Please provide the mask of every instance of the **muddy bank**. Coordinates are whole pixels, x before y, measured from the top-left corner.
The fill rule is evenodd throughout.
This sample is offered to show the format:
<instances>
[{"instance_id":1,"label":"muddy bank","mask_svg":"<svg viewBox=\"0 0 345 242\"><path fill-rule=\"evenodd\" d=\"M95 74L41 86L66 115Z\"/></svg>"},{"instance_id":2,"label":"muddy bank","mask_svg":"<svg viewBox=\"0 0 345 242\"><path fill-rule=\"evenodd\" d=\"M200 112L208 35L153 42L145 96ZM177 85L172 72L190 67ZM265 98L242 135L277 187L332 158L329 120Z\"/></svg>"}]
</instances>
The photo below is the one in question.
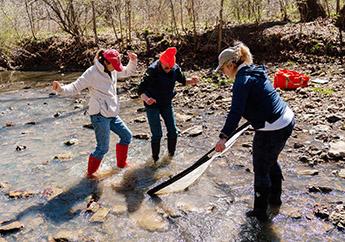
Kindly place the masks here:
<instances>
[{"instance_id":1,"label":"muddy bank","mask_svg":"<svg viewBox=\"0 0 345 242\"><path fill-rule=\"evenodd\" d=\"M167 34L160 34L147 32L139 33L131 45L115 42L112 37L106 36L100 37L99 47L94 42L91 38L85 38L78 42L70 38L52 37L42 40L26 39L18 43L16 47L9 51L0 51L0 67L8 69L27 70L36 70L82 71L91 65L95 52L100 47L105 48L111 47L123 50L135 50L139 55L139 60L145 65L150 64L156 55L169 46L177 46L179 50L176 58L183 68L196 70L214 67L217 59L217 29L205 30L196 39L191 32L179 37ZM302 63L307 62L331 62L335 60L344 58L345 50L341 45L339 39L339 30L329 18L307 23L268 22L270 23L229 26L224 27L223 47L232 44L234 40L240 40L247 44L251 49L257 62L278 62L290 60Z\"/></svg>"}]
</instances>

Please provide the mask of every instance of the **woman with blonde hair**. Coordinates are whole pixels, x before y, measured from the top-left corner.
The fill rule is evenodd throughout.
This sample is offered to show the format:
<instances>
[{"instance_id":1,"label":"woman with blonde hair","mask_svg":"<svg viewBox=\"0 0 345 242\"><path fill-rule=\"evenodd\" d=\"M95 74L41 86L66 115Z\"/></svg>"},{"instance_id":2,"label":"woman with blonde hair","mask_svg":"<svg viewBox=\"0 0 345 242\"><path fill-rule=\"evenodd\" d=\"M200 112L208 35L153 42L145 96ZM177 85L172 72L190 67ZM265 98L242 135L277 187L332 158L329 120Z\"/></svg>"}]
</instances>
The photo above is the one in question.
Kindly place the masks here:
<instances>
[{"instance_id":1,"label":"woman with blonde hair","mask_svg":"<svg viewBox=\"0 0 345 242\"><path fill-rule=\"evenodd\" d=\"M283 178L281 169L277 161L279 155L292 132L295 124L294 113L282 99L273 87L264 66L257 66L253 65L252 55L248 47L241 42L236 42L234 46L226 49L221 52L218 58L219 64L216 71L222 71L226 76L235 80L233 86L232 92L233 94L231 107L215 148L218 153L225 149L225 143L229 136L234 132L242 116L248 120L255 130L253 142L254 189L255 193L254 200L254 210L247 212L247 217L255 217L260 221L268 221L267 206L276 207L281 205L282 182Z\"/></svg>"},{"instance_id":2,"label":"woman with blonde hair","mask_svg":"<svg viewBox=\"0 0 345 242\"><path fill-rule=\"evenodd\" d=\"M116 91L117 79L131 76L135 73L137 65L137 54L128 52L129 64L126 66L122 66L120 54L117 50L111 49L99 50L94 61L94 65L90 67L74 82L67 85L62 85L57 81L52 82L52 89L63 95L75 95L84 89L88 88L90 93L89 108L88 110L95 133L97 145L95 150L89 155L88 164L87 176L92 179L95 173L98 169L104 156L109 151L110 130L120 137L120 141L116 146L116 154L117 166L123 169L127 164L127 159L128 147L131 141L132 134L126 125L119 116L119 109L120 107Z\"/></svg>"}]
</instances>

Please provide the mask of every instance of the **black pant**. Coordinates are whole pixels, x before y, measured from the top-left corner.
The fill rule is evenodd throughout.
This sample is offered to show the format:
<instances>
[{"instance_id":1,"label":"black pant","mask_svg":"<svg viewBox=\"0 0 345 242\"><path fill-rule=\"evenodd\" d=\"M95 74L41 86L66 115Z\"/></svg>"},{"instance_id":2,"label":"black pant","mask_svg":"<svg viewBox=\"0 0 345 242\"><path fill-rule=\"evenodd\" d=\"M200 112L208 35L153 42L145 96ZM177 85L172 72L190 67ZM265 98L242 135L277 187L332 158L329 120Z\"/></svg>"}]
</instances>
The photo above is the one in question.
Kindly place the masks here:
<instances>
[{"instance_id":1,"label":"black pant","mask_svg":"<svg viewBox=\"0 0 345 242\"><path fill-rule=\"evenodd\" d=\"M291 123L283 129L271 131L256 131L254 136L253 143L253 161L255 178L254 179L254 186L257 188L263 189L267 191L273 186L275 185L274 182L282 179L282 172L277 160L280 153L283 149L285 145L287 140L290 136L293 130L295 123L294 118Z\"/></svg>"}]
</instances>

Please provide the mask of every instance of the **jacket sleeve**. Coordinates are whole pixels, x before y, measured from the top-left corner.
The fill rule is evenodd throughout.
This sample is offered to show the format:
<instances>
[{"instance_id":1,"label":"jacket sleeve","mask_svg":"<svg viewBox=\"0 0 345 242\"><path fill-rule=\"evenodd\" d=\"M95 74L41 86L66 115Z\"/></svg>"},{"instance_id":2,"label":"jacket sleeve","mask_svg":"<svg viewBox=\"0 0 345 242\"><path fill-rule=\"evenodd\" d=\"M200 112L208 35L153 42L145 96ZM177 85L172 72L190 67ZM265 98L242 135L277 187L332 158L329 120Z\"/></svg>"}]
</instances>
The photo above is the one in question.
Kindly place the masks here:
<instances>
[{"instance_id":1,"label":"jacket sleeve","mask_svg":"<svg viewBox=\"0 0 345 242\"><path fill-rule=\"evenodd\" d=\"M150 96L150 94L148 92L148 88L150 84L151 86L152 80L153 71L149 68L150 69L147 69L142 80L139 85L137 90L139 95L143 94L144 92L149 98Z\"/></svg>"},{"instance_id":2,"label":"jacket sleeve","mask_svg":"<svg viewBox=\"0 0 345 242\"><path fill-rule=\"evenodd\" d=\"M90 68L84 72L77 80L69 84L65 85L61 87L62 89L60 93L65 96L68 96L75 95L81 92L82 90L87 88L91 86L92 78L91 79L91 74L92 70Z\"/></svg>"},{"instance_id":3,"label":"jacket sleeve","mask_svg":"<svg viewBox=\"0 0 345 242\"><path fill-rule=\"evenodd\" d=\"M127 66L124 67L123 71L117 73L117 78L119 79L123 79L131 76L135 74L136 73L137 65L137 61L132 61L130 60Z\"/></svg>"},{"instance_id":4,"label":"jacket sleeve","mask_svg":"<svg viewBox=\"0 0 345 242\"><path fill-rule=\"evenodd\" d=\"M245 81L240 81L236 82L236 80L233 87L233 95L231 107L226 119L226 121L220 133L228 137L235 131L243 114L245 109L249 91L249 87L247 82Z\"/></svg>"},{"instance_id":5,"label":"jacket sleeve","mask_svg":"<svg viewBox=\"0 0 345 242\"><path fill-rule=\"evenodd\" d=\"M180 67L179 66L176 70L176 80L180 83L184 85L186 85L186 78Z\"/></svg>"}]
</instances>

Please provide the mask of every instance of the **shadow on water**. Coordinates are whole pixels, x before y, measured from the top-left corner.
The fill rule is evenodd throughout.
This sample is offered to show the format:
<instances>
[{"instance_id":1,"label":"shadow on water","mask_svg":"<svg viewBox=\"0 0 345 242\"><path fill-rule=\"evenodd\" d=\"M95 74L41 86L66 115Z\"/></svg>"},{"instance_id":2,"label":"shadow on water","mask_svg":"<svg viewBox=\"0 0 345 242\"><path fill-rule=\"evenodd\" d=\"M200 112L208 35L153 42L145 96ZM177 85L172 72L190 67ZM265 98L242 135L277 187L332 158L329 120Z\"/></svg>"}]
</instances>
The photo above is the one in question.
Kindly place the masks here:
<instances>
[{"instance_id":1,"label":"shadow on water","mask_svg":"<svg viewBox=\"0 0 345 242\"><path fill-rule=\"evenodd\" d=\"M154 164L146 164L133 169L129 170L124 174L123 179L119 185L112 187L115 191L124 195L126 199L127 207L129 213L132 213L138 210L145 197L146 192L150 186L154 184L157 180L157 177L155 175L159 168L163 168L169 164L169 161L163 161L162 163Z\"/></svg>"},{"instance_id":2,"label":"shadow on water","mask_svg":"<svg viewBox=\"0 0 345 242\"><path fill-rule=\"evenodd\" d=\"M72 207L80 202L84 201L87 197L91 195L100 196L98 186L98 182L94 180L91 180L84 178L77 183L66 191L58 195L52 199L43 204L32 206L17 214L14 220L19 220L27 216L30 216L34 213L40 213L55 224L59 224L63 223L72 219L79 214L78 212L72 213L71 210Z\"/></svg>"}]
</instances>

